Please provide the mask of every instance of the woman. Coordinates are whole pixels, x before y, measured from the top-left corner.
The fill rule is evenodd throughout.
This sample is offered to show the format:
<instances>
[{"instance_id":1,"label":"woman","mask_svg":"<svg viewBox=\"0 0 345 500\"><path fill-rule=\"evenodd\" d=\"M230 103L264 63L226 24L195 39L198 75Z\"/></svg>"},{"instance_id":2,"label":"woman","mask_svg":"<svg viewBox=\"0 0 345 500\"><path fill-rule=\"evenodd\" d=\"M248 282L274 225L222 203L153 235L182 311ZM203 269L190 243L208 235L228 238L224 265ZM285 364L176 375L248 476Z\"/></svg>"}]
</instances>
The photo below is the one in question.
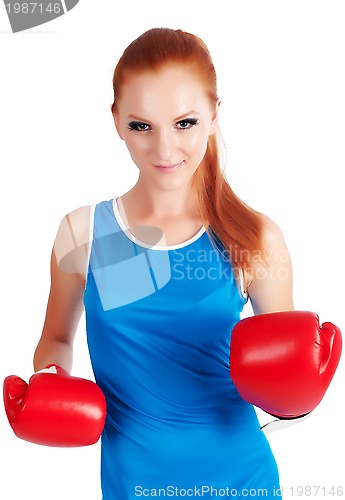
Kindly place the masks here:
<instances>
[{"instance_id":1,"label":"woman","mask_svg":"<svg viewBox=\"0 0 345 500\"><path fill-rule=\"evenodd\" d=\"M247 495L275 498L279 487L278 471L271 449L260 427L254 408L240 397L229 375L229 347L231 330L238 321L244 304L250 299L255 314L293 309L291 261L281 230L271 219L245 205L231 190L220 164L218 121L220 102L217 94L215 69L205 44L197 37L179 30L152 28L130 44L117 64L113 77L114 99L111 109L117 131L139 170L138 180L129 192L91 207L82 207L68 214L61 222L54 245L51 262L51 288L43 332L34 357L35 372L52 363L71 371L73 338L85 305L88 344L96 381L107 399L107 417L102 439L102 488L104 500L122 500L145 496L183 496L199 497Z\"/></svg>"}]
</instances>

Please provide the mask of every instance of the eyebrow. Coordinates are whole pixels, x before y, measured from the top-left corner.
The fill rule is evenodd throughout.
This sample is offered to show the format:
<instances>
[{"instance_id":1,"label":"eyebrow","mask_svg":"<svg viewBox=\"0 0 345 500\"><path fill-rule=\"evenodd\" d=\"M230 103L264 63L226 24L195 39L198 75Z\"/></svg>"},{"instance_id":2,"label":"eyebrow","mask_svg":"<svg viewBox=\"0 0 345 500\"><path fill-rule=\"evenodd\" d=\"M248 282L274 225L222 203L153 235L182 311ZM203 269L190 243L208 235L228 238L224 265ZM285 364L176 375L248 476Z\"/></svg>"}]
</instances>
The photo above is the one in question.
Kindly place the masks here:
<instances>
[{"instance_id":1,"label":"eyebrow","mask_svg":"<svg viewBox=\"0 0 345 500\"><path fill-rule=\"evenodd\" d=\"M179 116L173 119L174 122L179 121L184 118L185 118L190 115L195 115L195 114L199 115L198 111L192 110ZM132 119L145 123L149 122L151 120L146 120L139 117L135 115L130 115L129 114L128 119Z\"/></svg>"}]
</instances>

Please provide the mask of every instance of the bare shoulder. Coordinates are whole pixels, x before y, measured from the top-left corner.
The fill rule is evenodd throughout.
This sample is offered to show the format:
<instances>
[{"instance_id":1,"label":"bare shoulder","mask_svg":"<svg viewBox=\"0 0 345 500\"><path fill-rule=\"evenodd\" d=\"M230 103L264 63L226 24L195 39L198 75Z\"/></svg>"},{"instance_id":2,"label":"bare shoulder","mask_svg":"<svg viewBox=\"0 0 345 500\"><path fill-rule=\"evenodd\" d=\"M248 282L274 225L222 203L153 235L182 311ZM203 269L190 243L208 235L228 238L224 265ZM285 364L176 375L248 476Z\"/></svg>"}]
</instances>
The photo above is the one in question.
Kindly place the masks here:
<instances>
[{"instance_id":1,"label":"bare shoulder","mask_svg":"<svg viewBox=\"0 0 345 500\"><path fill-rule=\"evenodd\" d=\"M70 212L64 216L60 223L54 243L54 251L58 265L61 271L80 274L83 280L85 279L87 260L90 242L90 224L91 206L82 206Z\"/></svg>"},{"instance_id":2,"label":"bare shoulder","mask_svg":"<svg viewBox=\"0 0 345 500\"><path fill-rule=\"evenodd\" d=\"M63 220L66 220L70 230L78 245L81 245L88 242L90 229L90 220L91 206L82 206L72 211L65 216Z\"/></svg>"},{"instance_id":3,"label":"bare shoulder","mask_svg":"<svg viewBox=\"0 0 345 500\"><path fill-rule=\"evenodd\" d=\"M265 214L259 212L259 217L262 223L262 234L264 245L266 245L268 253L270 249L276 249L287 250L286 242L282 231L279 225L275 221Z\"/></svg>"},{"instance_id":4,"label":"bare shoulder","mask_svg":"<svg viewBox=\"0 0 345 500\"><path fill-rule=\"evenodd\" d=\"M255 271L259 270L262 268L271 266L278 262L289 260L290 257L286 242L282 231L279 225L275 221L265 214L259 212L257 213L262 225L262 248L253 250L248 270L248 274L250 277L250 281L255 278L250 273L255 274Z\"/></svg>"}]
</instances>

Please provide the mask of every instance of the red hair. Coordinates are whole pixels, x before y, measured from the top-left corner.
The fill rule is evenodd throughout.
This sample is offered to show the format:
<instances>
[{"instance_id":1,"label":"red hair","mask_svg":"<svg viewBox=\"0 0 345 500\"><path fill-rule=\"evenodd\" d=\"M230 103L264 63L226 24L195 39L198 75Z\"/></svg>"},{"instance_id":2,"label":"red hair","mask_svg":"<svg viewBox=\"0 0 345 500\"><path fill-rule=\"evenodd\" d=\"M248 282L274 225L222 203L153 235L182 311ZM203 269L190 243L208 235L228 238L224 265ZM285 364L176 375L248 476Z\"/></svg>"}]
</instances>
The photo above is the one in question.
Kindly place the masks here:
<instances>
[{"instance_id":1,"label":"red hair","mask_svg":"<svg viewBox=\"0 0 345 500\"><path fill-rule=\"evenodd\" d=\"M193 176L193 188L196 195L199 214L213 245L226 252L227 256L234 267L245 270L253 254L264 256L264 247L262 237L262 220L259 213L244 203L232 190L221 167L220 156L221 137L218 129L216 134L210 136L204 158ZM156 71L169 64L176 63L185 65L188 70L196 72L205 85L206 91L211 103L215 104L218 98L217 93L217 81L216 72L208 49L203 41L195 35L179 30L175 30L167 28L155 28L146 32L133 41L125 50L115 69L113 77L114 101L111 107L112 114L116 112L117 103L121 93L121 89L128 77L134 73L149 71Z\"/></svg>"}]
</instances>

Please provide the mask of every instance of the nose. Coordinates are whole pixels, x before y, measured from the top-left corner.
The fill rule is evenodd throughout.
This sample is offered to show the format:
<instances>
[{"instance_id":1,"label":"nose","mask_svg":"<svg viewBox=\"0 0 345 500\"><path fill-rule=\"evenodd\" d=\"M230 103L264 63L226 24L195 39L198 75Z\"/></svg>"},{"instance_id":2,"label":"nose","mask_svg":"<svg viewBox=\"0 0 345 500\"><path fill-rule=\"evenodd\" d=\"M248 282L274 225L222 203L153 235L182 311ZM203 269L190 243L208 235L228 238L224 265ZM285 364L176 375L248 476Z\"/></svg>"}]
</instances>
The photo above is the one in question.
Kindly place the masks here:
<instances>
[{"instance_id":1,"label":"nose","mask_svg":"<svg viewBox=\"0 0 345 500\"><path fill-rule=\"evenodd\" d=\"M163 130L157 131L156 138L156 153L160 161L165 162L171 161L174 157L174 152L176 147L176 143L173 132L165 129Z\"/></svg>"}]
</instances>

